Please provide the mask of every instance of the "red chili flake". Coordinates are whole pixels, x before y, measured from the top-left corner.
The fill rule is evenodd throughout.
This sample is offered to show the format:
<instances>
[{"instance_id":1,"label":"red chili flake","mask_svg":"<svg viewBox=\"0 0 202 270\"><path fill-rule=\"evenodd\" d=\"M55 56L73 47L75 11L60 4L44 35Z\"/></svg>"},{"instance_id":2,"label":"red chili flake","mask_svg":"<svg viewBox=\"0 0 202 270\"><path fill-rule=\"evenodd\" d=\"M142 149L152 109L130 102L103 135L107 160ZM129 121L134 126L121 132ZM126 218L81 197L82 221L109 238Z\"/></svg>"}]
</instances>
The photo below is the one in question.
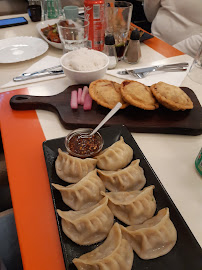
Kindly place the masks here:
<instances>
[{"instance_id":1,"label":"red chili flake","mask_svg":"<svg viewBox=\"0 0 202 270\"><path fill-rule=\"evenodd\" d=\"M96 153L100 148L100 146L102 142L100 136L97 134L95 134L91 136L84 134L75 134L70 140L68 145L70 150L71 151L76 154L79 155L89 156L93 156L93 153Z\"/></svg>"}]
</instances>

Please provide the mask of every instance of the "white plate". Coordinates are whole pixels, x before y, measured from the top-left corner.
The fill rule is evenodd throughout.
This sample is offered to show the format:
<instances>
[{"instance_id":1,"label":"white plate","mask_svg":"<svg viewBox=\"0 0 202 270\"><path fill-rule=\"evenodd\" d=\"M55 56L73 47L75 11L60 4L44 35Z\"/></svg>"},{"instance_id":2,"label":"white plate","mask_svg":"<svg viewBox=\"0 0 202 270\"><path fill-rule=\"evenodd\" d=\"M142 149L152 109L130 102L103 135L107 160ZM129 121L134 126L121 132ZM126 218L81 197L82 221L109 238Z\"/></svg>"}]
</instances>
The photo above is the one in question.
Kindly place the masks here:
<instances>
[{"instance_id":1,"label":"white plate","mask_svg":"<svg viewBox=\"0 0 202 270\"><path fill-rule=\"evenodd\" d=\"M23 61L31 59L41 55L46 52L49 46L46 42L39 38L24 36L20 36L22 37L17 37L5 39L1 40L0 45L0 63L14 63Z\"/></svg>"},{"instance_id":2,"label":"white plate","mask_svg":"<svg viewBox=\"0 0 202 270\"><path fill-rule=\"evenodd\" d=\"M60 43L52 42L46 38L46 36L42 33L41 29L47 27L49 25L53 25L59 21L59 19L51 19L53 20L48 20L40 22L39 22L36 26L38 32L44 40L54 47L60 49L62 49L62 44Z\"/></svg>"}]
</instances>

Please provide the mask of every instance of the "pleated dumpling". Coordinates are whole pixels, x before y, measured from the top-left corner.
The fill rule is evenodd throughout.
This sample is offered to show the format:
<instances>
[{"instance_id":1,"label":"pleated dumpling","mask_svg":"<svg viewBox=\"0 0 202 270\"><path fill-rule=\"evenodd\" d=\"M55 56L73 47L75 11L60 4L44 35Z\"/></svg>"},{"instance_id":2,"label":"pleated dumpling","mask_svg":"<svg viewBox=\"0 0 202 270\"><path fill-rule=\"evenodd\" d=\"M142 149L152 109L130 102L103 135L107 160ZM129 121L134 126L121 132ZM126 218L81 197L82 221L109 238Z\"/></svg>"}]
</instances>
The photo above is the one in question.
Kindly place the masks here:
<instances>
[{"instance_id":1,"label":"pleated dumpling","mask_svg":"<svg viewBox=\"0 0 202 270\"><path fill-rule=\"evenodd\" d=\"M94 244L101 241L106 238L110 230L113 225L114 218L113 214L107 205L108 201L108 198L103 198L99 203L95 205L85 209L77 211L66 211L56 210L61 218L61 223L63 231L72 241L80 245L89 245Z\"/></svg>"},{"instance_id":2,"label":"pleated dumpling","mask_svg":"<svg viewBox=\"0 0 202 270\"><path fill-rule=\"evenodd\" d=\"M137 190L129 192L111 192L103 193L102 191L102 195L106 196L108 199L108 205L111 210L116 217L123 222L128 225L139 224L143 223L146 220L150 218L154 215L156 208L156 201L153 195L153 191L154 187L153 185L143 189L142 191L137 191Z\"/></svg>"},{"instance_id":3,"label":"pleated dumpling","mask_svg":"<svg viewBox=\"0 0 202 270\"><path fill-rule=\"evenodd\" d=\"M130 270L132 267L134 254L132 249L130 245L127 240L123 239L120 228L119 224L115 223L110 232L106 240L98 247L92 251L81 256L81 257L73 259L73 262L76 266L78 270L88 270L86 269L95 270L101 269L110 270Z\"/></svg>"},{"instance_id":4,"label":"pleated dumpling","mask_svg":"<svg viewBox=\"0 0 202 270\"><path fill-rule=\"evenodd\" d=\"M116 142L109 147L103 151L97 156L95 157L97 160L97 167L100 169L113 171L124 168L126 166L130 163L133 157L133 150L129 145L125 143L123 137L121 137L119 141Z\"/></svg>"},{"instance_id":5,"label":"pleated dumpling","mask_svg":"<svg viewBox=\"0 0 202 270\"><path fill-rule=\"evenodd\" d=\"M103 197L101 194L101 191L105 191L105 187L102 181L98 175L97 174L97 170L95 169L87 174L84 178L81 179L78 183L69 185L65 187L57 184L52 184L56 189L60 191L63 200L65 204L72 208L74 210L81 210L91 206L94 205L100 201Z\"/></svg>"},{"instance_id":6,"label":"pleated dumpling","mask_svg":"<svg viewBox=\"0 0 202 270\"><path fill-rule=\"evenodd\" d=\"M82 159L75 157L71 156L64 152L60 149L57 150L59 154L55 162L55 164L56 172L59 177L66 182L71 183L76 183L89 173L91 171L95 169L97 160L90 158Z\"/></svg>"},{"instance_id":7,"label":"pleated dumpling","mask_svg":"<svg viewBox=\"0 0 202 270\"><path fill-rule=\"evenodd\" d=\"M164 208L159 211L157 215L146 221L143 224L130 226L125 228L126 227L121 226L121 228L123 235L130 243L132 247L139 257L146 260L156 258L164 255L168 253L174 246L177 240L177 232L174 225L170 219L169 212L169 208Z\"/></svg>"},{"instance_id":8,"label":"pleated dumpling","mask_svg":"<svg viewBox=\"0 0 202 270\"><path fill-rule=\"evenodd\" d=\"M98 173L104 184L107 189L114 192L119 191L129 191L138 190L142 189L146 182L146 178L145 178L143 169L139 166L140 160L138 159L133 161L132 161L130 165L127 167L123 169L121 169L117 171L108 171L98 170Z\"/></svg>"}]
</instances>

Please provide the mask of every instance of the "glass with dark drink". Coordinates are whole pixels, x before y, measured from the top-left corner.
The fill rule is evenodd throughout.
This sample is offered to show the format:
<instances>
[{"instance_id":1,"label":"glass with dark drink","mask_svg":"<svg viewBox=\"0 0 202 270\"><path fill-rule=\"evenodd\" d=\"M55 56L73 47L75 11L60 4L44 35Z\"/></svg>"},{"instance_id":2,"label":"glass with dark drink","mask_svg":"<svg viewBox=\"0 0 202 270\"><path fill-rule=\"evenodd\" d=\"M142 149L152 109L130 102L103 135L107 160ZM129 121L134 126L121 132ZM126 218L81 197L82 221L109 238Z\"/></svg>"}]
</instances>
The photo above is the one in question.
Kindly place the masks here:
<instances>
[{"instance_id":1,"label":"glass with dark drink","mask_svg":"<svg viewBox=\"0 0 202 270\"><path fill-rule=\"evenodd\" d=\"M27 9L30 19L34 22L36 22L41 21L41 17L42 13L41 8L41 1L29 1L29 4Z\"/></svg>"},{"instance_id":2,"label":"glass with dark drink","mask_svg":"<svg viewBox=\"0 0 202 270\"><path fill-rule=\"evenodd\" d=\"M105 34L113 34L113 35L115 39L115 44L118 60L121 60L123 57L125 49L129 31L130 27L132 12L133 6L130 2L122 1L116 1L114 2L108 3L108 4L105 10L105 17L106 23Z\"/></svg>"},{"instance_id":3,"label":"glass with dark drink","mask_svg":"<svg viewBox=\"0 0 202 270\"><path fill-rule=\"evenodd\" d=\"M117 56L119 60L122 59L123 55L124 55L125 47L126 47L125 44L119 44L115 45Z\"/></svg>"}]
</instances>

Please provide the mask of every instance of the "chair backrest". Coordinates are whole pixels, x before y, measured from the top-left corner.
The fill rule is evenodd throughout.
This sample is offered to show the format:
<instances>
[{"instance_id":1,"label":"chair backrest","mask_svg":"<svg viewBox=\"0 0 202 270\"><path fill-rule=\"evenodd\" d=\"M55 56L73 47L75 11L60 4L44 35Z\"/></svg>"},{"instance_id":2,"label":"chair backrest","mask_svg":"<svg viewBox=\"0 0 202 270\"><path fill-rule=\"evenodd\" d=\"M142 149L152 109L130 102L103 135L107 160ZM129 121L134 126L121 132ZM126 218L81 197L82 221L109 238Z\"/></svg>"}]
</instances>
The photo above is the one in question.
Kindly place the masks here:
<instances>
[{"instance_id":1,"label":"chair backrest","mask_svg":"<svg viewBox=\"0 0 202 270\"><path fill-rule=\"evenodd\" d=\"M0 257L4 264L7 270L23 270L22 262L21 257L17 233L16 229L14 216L13 211L13 209L8 209L8 210L1 212L0 213Z\"/></svg>"},{"instance_id":2,"label":"chair backrest","mask_svg":"<svg viewBox=\"0 0 202 270\"><path fill-rule=\"evenodd\" d=\"M28 3L26 0L0 0L0 16L6 15L19 14L27 13L27 9Z\"/></svg>"}]
</instances>

